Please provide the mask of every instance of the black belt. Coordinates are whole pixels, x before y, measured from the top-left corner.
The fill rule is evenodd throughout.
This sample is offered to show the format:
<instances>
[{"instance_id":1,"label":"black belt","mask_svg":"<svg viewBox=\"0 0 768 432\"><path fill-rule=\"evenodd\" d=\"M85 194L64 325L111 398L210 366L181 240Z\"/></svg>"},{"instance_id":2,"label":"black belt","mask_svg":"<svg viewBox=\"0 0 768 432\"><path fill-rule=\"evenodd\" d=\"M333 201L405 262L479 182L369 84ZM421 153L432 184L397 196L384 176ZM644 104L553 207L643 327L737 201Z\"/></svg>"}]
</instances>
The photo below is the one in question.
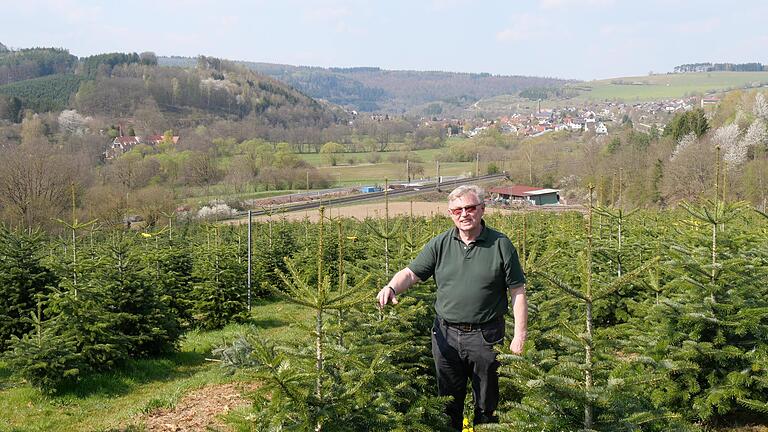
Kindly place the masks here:
<instances>
[{"instance_id":1,"label":"black belt","mask_svg":"<svg viewBox=\"0 0 768 432\"><path fill-rule=\"evenodd\" d=\"M457 329L461 331L468 332L474 330L482 329L494 326L504 322L503 316L483 323L455 323L449 322L441 318L438 318L444 326L453 328Z\"/></svg>"}]
</instances>

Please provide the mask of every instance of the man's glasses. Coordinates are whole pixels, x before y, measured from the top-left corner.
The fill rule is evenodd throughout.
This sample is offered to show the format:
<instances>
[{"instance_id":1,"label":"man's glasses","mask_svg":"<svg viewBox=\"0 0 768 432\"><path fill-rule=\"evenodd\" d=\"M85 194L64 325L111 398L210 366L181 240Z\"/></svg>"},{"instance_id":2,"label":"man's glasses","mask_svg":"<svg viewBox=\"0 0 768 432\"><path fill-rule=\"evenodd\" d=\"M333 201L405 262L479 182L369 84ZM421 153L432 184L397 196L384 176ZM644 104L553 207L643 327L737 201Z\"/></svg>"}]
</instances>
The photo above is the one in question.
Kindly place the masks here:
<instances>
[{"instance_id":1,"label":"man's glasses","mask_svg":"<svg viewBox=\"0 0 768 432\"><path fill-rule=\"evenodd\" d=\"M460 216L465 210L468 214L476 212L477 208L483 204L481 203L477 203L479 204L475 204L462 207L449 209L449 212L455 216Z\"/></svg>"}]
</instances>

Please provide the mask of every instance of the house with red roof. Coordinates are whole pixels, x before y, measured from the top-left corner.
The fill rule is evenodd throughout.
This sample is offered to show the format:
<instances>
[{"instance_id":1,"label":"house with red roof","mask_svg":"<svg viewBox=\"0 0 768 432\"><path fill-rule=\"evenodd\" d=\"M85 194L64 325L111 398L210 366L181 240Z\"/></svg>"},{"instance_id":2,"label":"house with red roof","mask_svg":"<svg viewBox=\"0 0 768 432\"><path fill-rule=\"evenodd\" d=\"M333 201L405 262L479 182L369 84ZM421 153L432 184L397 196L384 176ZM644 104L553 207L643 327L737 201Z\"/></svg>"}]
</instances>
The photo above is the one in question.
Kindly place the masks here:
<instances>
[{"instance_id":1,"label":"house with red roof","mask_svg":"<svg viewBox=\"0 0 768 432\"><path fill-rule=\"evenodd\" d=\"M162 135L149 135L145 137L135 136L121 136L115 137L113 141L109 144L104 152L104 158L108 161L129 151L138 144L145 144L153 146L156 146L163 142L165 137ZM172 136L171 139L174 145L178 144L180 137L178 136Z\"/></svg>"}]
</instances>

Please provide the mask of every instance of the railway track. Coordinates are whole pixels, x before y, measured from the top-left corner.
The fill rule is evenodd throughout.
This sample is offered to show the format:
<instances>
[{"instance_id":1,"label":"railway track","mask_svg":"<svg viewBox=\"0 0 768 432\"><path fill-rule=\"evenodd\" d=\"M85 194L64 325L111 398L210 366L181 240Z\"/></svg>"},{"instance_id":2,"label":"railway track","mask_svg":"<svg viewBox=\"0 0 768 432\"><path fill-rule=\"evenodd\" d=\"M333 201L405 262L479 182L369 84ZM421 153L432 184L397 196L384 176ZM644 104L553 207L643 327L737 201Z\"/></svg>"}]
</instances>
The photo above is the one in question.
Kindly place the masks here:
<instances>
[{"instance_id":1,"label":"railway track","mask_svg":"<svg viewBox=\"0 0 768 432\"><path fill-rule=\"evenodd\" d=\"M270 214L285 213L316 208L323 206L336 206L380 199L385 198L385 192L381 191L328 199L321 199L299 203L288 204L259 209L252 210L252 215L257 216ZM472 178L467 178L443 181L439 184L441 188L450 188L470 182L485 182L507 178L505 174L493 174ZM408 187L401 189L393 189L386 192L389 197L401 197L418 194L436 187L436 183L429 183L416 187ZM239 219L248 216L248 211L241 211L229 217L220 219L221 221Z\"/></svg>"}]
</instances>

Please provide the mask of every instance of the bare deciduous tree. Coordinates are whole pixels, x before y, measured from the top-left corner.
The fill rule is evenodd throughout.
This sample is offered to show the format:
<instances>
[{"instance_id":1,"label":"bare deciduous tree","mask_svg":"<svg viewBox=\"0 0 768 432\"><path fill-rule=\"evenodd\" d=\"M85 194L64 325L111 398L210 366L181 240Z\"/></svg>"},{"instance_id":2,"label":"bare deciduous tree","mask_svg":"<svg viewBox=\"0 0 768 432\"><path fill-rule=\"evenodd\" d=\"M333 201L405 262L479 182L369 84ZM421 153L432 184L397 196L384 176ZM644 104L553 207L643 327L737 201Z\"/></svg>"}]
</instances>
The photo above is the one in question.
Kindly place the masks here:
<instances>
[{"instance_id":1,"label":"bare deciduous tree","mask_svg":"<svg viewBox=\"0 0 768 432\"><path fill-rule=\"evenodd\" d=\"M155 227L160 220L162 215L170 213L174 208L174 195L170 190L157 186L150 186L130 194L130 206L133 211L137 213L143 218L146 227Z\"/></svg>"},{"instance_id":2,"label":"bare deciduous tree","mask_svg":"<svg viewBox=\"0 0 768 432\"><path fill-rule=\"evenodd\" d=\"M198 186L203 186L207 189L221 178L221 174L214 160L209 154L200 152L195 152L186 162L184 166L184 176L188 184Z\"/></svg>"},{"instance_id":3,"label":"bare deciduous tree","mask_svg":"<svg viewBox=\"0 0 768 432\"><path fill-rule=\"evenodd\" d=\"M50 225L51 219L61 215L63 211L69 207L71 200L71 186L77 182L77 171L72 160L64 156L48 154L43 149L32 149L17 148L4 150L0 158L3 162L0 166L0 201L10 222L20 224L28 228Z\"/></svg>"},{"instance_id":4,"label":"bare deciduous tree","mask_svg":"<svg viewBox=\"0 0 768 432\"><path fill-rule=\"evenodd\" d=\"M97 220L100 225L112 228L122 224L128 207L127 200L128 190L118 185L110 184L100 186L96 186L88 189L82 201L83 210L87 215L86 220Z\"/></svg>"},{"instance_id":5,"label":"bare deciduous tree","mask_svg":"<svg viewBox=\"0 0 768 432\"><path fill-rule=\"evenodd\" d=\"M709 190L714 185L715 167L716 162L714 147L709 140L702 139L694 141L677 152L674 159L670 161L664 175L663 195L669 197L672 202L682 199L692 200Z\"/></svg>"}]
</instances>

